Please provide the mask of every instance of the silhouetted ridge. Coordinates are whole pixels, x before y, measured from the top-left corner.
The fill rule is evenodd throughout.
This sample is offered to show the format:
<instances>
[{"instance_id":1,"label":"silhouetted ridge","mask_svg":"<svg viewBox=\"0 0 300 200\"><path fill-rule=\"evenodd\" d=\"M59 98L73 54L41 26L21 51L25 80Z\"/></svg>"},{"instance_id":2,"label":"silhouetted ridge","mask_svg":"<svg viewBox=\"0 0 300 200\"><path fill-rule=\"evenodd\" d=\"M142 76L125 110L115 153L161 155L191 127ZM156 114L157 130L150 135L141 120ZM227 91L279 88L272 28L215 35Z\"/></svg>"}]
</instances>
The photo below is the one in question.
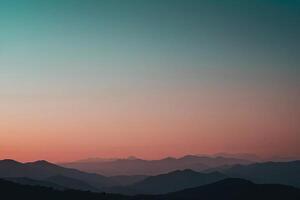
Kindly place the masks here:
<instances>
[{"instance_id":1,"label":"silhouetted ridge","mask_svg":"<svg viewBox=\"0 0 300 200\"><path fill-rule=\"evenodd\" d=\"M11 159L2 159L4 160L0 160L0 163L6 163L19 164L23 164L19 162Z\"/></svg>"},{"instance_id":2,"label":"silhouetted ridge","mask_svg":"<svg viewBox=\"0 0 300 200\"><path fill-rule=\"evenodd\" d=\"M76 179L60 175L55 175L57 176L53 176L46 179L48 182L52 182L53 183L58 184L67 188L80 190L89 191L99 192L100 190L95 187L94 187L83 181Z\"/></svg>"},{"instance_id":3,"label":"silhouetted ridge","mask_svg":"<svg viewBox=\"0 0 300 200\"><path fill-rule=\"evenodd\" d=\"M30 178L36 180L45 180L50 177L61 175L70 178L79 180L85 182L90 185L94 187L99 188L107 186L111 186L116 184L114 181L107 177L96 174L88 173L79 171L79 170L67 168L62 167L43 160L39 161L26 163L22 163L16 162L12 160L4 160L0 162L0 178L19 177L25 177Z\"/></svg>"},{"instance_id":4,"label":"silhouetted ridge","mask_svg":"<svg viewBox=\"0 0 300 200\"><path fill-rule=\"evenodd\" d=\"M288 162L273 162L259 163L247 165L236 165L232 167L223 170L221 171L231 177L235 177L239 178L246 179L253 181L257 183L273 183L289 185L300 187L300 161L292 161Z\"/></svg>"},{"instance_id":5,"label":"silhouetted ridge","mask_svg":"<svg viewBox=\"0 0 300 200\"><path fill-rule=\"evenodd\" d=\"M5 160L0 160L0 167L3 166L19 166L23 164L14 160L8 159L3 159Z\"/></svg>"},{"instance_id":6,"label":"silhouetted ridge","mask_svg":"<svg viewBox=\"0 0 300 200\"><path fill-rule=\"evenodd\" d=\"M163 158L162 161L172 161L177 159L173 157L165 157L167 158Z\"/></svg>"},{"instance_id":7,"label":"silhouetted ridge","mask_svg":"<svg viewBox=\"0 0 300 200\"><path fill-rule=\"evenodd\" d=\"M186 155L178 159L183 160L191 160L199 158L200 156L190 155ZM200 157L203 158L209 158L211 157L202 156Z\"/></svg>"},{"instance_id":8,"label":"silhouetted ridge","mask_svg":"<svg viewBox=\"0 0 300 200\"><path fill-rule=\"evenodd\" d=\"M39 161L24 163L27 164L33 165L46 166L58 166L45 160L37 160Z\"/></svg>"},{"instance_id":9,"label":"silhouetted ridge","mask_svg":"<svg viewBox=\"0 0 300 200\"><path fill-rule=\"evenodd\" d=\"M248 164L252 162L247 160L242 159L219 157L198 156L194 155L189 155L179 158L167 157L163 159L159 160L153 160L131 159L118 159L105 162L101 161L80 162L62 163L61 165L66 167L75 168L84 171L97 173L102 174L109 176L124 175L157 175L177 170L190 169L197 171L200 171L208 169L225 165L244 164Z\"/></svg>"},{"instance_id":10,"label":"silhouetted ridge","mask_svg":"<svg viewBox=\"0 0 300 200\"><path fill-rule=\"evenodd\" d=\"M224 174L218 173L202 173L194 171L189 169L183 170L178 170L165 174L155 176L151 176L131 186L141 193L148 194L159 194L177 191L187 188L195 187L206 184L211 183L227 178Z\"/></svg>"},{"instance_id":11,"label":"silhouetted ridge","mask_svg":"<svg viewBox=\"0 0 300 200\"><path fill-rule=\"evenodd\" d=\"M36 186L40 186L47 187L59 190L64 190L68 188L58 184L46 181L47 180L35 180L30 178L24 177L11 177L9 178L2 178L5 180L16 183L24 185Z\"/></svg>"},{"instance_id":12,"label":"silhouetted ridge","mask_svg":"<svg viewBox=\"0 0 300 200\"><path fill-rule=\"evenodd\" d=\"M26 186L14 183L8 181L0 180L0 193L1 197L5 197L12 200L16 199L45 200L68 200L66 199L75 200L200 200L266 200L300 200L300 190L289 186L279 185L260 185L252 183L251 182L239 179L227 179L215 183L185 190L164 195L149 195L127 196L115 194L96 193L71 190L60 191L38 186Z\"/></svg>"},{"instance_id":13,"label":"silhouetted ridge","mask_svg":"<svg viewBox=\"0 0 300 200\"><path fill-rule=\"evenodd\" d=\"M234 186L232 187L237 186L241 186L254 185L254 183L248 180L237 178L229 178L222 180L215 183L209 184L210 185L215 185L213 186L221 185Z\"/></svg>"},{"instance_id":14,"label":"silhouetted ridge","mask_svg":"<svg viewBox=\"0 0 300 200\"><path fill-rule=\"evenodd\" d=\"M168 175L173 174L197 174L199 173L195 171L190 169L186 169L182 170L176 170L172 172L168 173Z\"/></svg>"},{"instance_id":15,"label":"silhouetted ridge","mask_svg":"<svg viewBox=\"0 0 300 200\"><path fill-rule=\"evenodd\" d=\"M218 182L194 188L187 189L177 192L171 193L166 195L161 199L174 200L224 200L252 200L256 199L261 200L270 200L268 199L277 200L295 200L300 198L300 190L289 186L281 185L263 185L255 184L250 181L245 180L236 178L229 178Z\"/></svg>"}]
</instances>

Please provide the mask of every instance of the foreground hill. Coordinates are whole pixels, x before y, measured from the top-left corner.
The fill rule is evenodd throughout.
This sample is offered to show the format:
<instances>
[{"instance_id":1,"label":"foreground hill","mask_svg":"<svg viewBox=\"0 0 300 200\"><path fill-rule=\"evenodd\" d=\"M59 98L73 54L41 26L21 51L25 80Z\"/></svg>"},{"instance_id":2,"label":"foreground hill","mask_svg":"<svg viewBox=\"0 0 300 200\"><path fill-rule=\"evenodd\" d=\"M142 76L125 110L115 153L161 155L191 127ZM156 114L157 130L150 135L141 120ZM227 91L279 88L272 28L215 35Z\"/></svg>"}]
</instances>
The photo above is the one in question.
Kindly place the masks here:
<instances>
[{"instance_id":1,"label":"foreground hill","mask_svg":"<svg viewBox=\"0 0 300 200\"><path fill-rule=\"evenodd\" d=\"M74 200L111 200L125 200L129 198L121 195L115 195L87 192L82 191L78 190L55 190L51 188L38 186L32 186L19 184L0 179L0 197L2 198L16 200L20 199L37 200Z\"/></svg>"},{"instance_id":2,"label":"foreground hill","mask_svg":"<svg viewBox=\"0 0 300 200\"><path fill-rule=\"evenodd\" d=\"M44 187L32 186L26 186L3 180L0 180L0 196L9 199L20 199L41 200L39 199L48 200L64 200L68 199L77 200L199 200L197 199L206 200L251 200L256 199L260 200L269 199L275 200L279 199L292 200L300 200L300 190L289 186L277 185L262 185L254 184L248 181L240 179L227 179L225 180L211 184L164 195L157 195L149 196L151 195L127 196L114 194L96 193L87 192L72 190L59 191Z\"/></svg>"},{"instance_id":3,"label":"foreground hill","mask_svg":"<svg viewBox=\"0 0 300 200\"><path fill-rule=\"evenodd\" d=\"M101 160L87 160L75 162L68 163L64 163L60 164L62 166L77 169L83 171L97 173L102 174L107 176L126 175L157 175L177 170L191 169L197 171L201 171L207 169L224 165L245 164L249 164L252 162L247 160L241 159L220 157L198 156L193 155L190 155L179 158L175 158L169 157L164 159L158 160L145 160L136 158L122 159L109 160L105 161Z\"/></svg>"},{"instance_id":4,"label":"foreground hill","mask_svg":"<svg viewBox=\"0 0 300 200\"><path fill-rule=\"evenodd\" d=\"M237 165L220 171L231 177L241 178L253 181L257 183L275 183L287 185L291 185L296 187L300 187L300 161L293 161L289 162L273 162L259 163L247 165Z\"/></svg>"},{"instance_id":5,"label":"foreground hill","mask_svg":"<svg viewBox=\"0 0 300 200\"><path fill-rule=\"evenodd\" d=\"M197 199L206 200L261 200L295 200L300 198L300 189L282 185L276 185L272 184L266 185L255 184L249 181L241 179L227 179L211 184L195 188L185 190L165 195L160 197L160 199L169 200L199 200Z\"/></svg>"}]
</instances>

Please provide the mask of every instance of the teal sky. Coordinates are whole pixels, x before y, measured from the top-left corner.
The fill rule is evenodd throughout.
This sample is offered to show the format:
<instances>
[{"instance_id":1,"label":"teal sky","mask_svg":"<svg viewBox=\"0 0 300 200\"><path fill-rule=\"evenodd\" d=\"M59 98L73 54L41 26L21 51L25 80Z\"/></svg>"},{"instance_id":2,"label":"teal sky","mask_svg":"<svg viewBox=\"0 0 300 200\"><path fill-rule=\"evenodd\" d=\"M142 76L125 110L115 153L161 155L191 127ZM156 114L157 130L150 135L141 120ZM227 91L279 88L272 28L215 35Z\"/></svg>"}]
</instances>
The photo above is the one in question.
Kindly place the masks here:
<instances>
[{"instance_id":1,"label":"teal sky","mask_svg":"<svg viewBox=\"0 0 300 200\"><path fill-rule=\"evenodd\" d=\"M54 145L56 137L64 141L70 135L78 138L75 143L61 142L57 146L67 146L69 152L83 145L82 157L97 155L108 156L112 155L120 156L141 152L139 156L153 158L167 154L178 155L187 153L216 152L220 151L237 152L252 152L260 154L299 155L300 151L295 147L299 145L300 91L300 0L232 1L202 0L196 1L186 0L45 0L0 0L0 121L0 132L8 142L0 141L6 155L16 156L22 159L31 159L44 156L32 153L39 147L36 143L43 143L47 140ZM60 150L49 150L50 154L49 159L69 159L73 158L66 153L65 157L55 158ZM149 138L154 139L161 151L144 150L150 146ZM181 147L182 151L173 151L175 145ZM140 144L133 143L136 137L140 140ZM32 149L20 154L25 149ZM115 152L115 147L121 150Z\"/></svg>"}]
</instances>

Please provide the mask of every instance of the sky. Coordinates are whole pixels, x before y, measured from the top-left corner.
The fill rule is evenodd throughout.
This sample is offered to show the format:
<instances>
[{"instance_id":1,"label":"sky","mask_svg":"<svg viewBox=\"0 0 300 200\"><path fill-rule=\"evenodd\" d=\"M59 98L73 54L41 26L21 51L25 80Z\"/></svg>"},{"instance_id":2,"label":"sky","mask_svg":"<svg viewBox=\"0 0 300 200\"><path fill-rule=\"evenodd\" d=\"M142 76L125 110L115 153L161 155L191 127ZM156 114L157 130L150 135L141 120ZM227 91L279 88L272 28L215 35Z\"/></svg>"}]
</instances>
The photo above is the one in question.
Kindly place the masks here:
<instances>
[{"instance_id":1,"label":"sky","mask_svg":"<svg viewBox=\"0 0 300 200\"><path fill-rule=\"evenodd\" d=\"M243 0L239 1L229 0L221 1L213 0L78 0L0 0L0 158L9 158L25 161L45 159L56 162L73 160L91 157L126 157L132 155L147 159L156 159L168 156L181 156L187 154L226 152L233 153L252 153L262 156L300 156L300 150L300 4L300 0Z\"/></svg>"}]
</instances>

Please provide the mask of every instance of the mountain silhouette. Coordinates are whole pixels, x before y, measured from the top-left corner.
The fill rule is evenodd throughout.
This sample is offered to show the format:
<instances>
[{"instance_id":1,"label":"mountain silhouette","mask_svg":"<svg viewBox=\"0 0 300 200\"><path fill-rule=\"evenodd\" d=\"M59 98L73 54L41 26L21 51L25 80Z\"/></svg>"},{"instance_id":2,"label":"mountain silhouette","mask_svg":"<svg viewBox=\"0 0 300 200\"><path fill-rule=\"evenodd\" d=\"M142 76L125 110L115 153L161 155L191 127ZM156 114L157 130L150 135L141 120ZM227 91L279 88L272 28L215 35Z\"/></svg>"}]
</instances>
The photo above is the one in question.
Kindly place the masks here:
<instances>
[{"instance_id":1,"label":"mountain silhouette","mask_svg":"<svg viewBox=\"0 0 300 200\"><path fill-rule=\"evenodd\" d=\"M238 179L226 179L215 183L194 188L187 189L180 191L163 195L146 195L128 196L116 194L98 193L89 192L73 190L66 190L62 191L38 186L26 186L0 179L0 196L9 199L52 200L64 200L68 199L77 200L200 200L198 199L205 200L251 200L255 199L260 200L270 199L275 200L300 200L300 189L289 186L279 185L271 185L273 184L265 185L255 184L249 181Z\"/></svg>"},{"instance_id":2,"label":"mountain silhouette","mask_svg":"<svg viewBox=\"0 0 300 200\"><path fill-rule=\"evenodd\" d=\"M124 186L131 185L141 181L145 179L150 176L142 175L130 175L132 176L125 175L123 175L118 176L113 176L109 177L111 180L117 183L119 184L117 185Z\"/></svg>"},{"instance_id":3,"label":"mountain silhouette","mask_svg":"<svg viewBox=\"0 0 300 200\"><path fill-rule=\"evenodd\" d=\"M214 167L225 165L244 164L249 164L252 162L247 160L242 159L219 157L214 157L202 156L189 155L179 158L175 158L169 157L159 160L145 160L136 158L120 159L104 161L91 160L91 161L86 160L82 162L61 163L60 165L66 167L77 169L83 171L102 174L107 176L130 175L157 175L177 170L191 169L196 171L200 171Z\"/></svg>"},{"instance_id":4,"label":"mountain silhouette","mask_svg":"<svg viewBox=\"0 0 300 200\"><path fill-rule=\"evenodd\" d=\"M55 183L49 182L45 180L35 180L30 178L22 177L12 177L8 178L2 178L5 180L16 183L23 185L40 186L51 188L58 190L64 190L68 188L61 185L59 185Z\"/></svg>"},{"instance_id":5,"label":"mountain silhouette","mask_svg":"<svg viewBox=\"0 0 300 200\"><path fill-rule=\"evenodd\" d=\"M295 186L300 188L300 161L292 161L290 162L271 162L259 163L247 165L236 165L232 167L222 170L221 171L230 177L234 177L247 179L253 181L257 183L275 183Z\"/></svg>"},{"instance_id":6,"label":"mountain silhouette","mask_svg":"<svg viewBox=\"0 0 300 200\"><path fill-rule=\"evenodd\" d=\"M254 154L246 153L233 153L219 152L221 153L216 153L210 156L217 157L234 158L242 159L251 161L256 162L258 162L262 160L263 159L258 156Z\"/></svg>"},{"instance_id":7,"label":"mountain silhouette","mask_svg":"<svg viewBox=\"0 0 300 200\"><path fill-rule=\"evenodd\" d=\"M142 194L160 194L172 192L203 185L219 181L226 178L226 176L222 174L217 172L207 173L203 173L197 172L190 170L178 170L173 172L156 176L152 176L147 178L146 179L131 186L133 188L137 191Z\"/></svg>"},{"instance_id":8,"label":"mountain silhouette","mask_svg":"<svg viewBox=\"0 0 300 200\"><path fill-rule=\"evenodd\" d=\"M66 168L50 163L46 161L41 161L26 163L22 163L12 160L0 160L0 178L21 177L25 177L37 180L47 180L48 178L58 176L58 175L78 180L82 181L90 185L99 189L103 187L111 186L117 184L109 178L101 175L83 172L79 171L80 170ZM67 186L71 189L73 187ZM61 179L59 182L61 183Z\"/></svg>"},{"instance_id":9,"label":"mountain silhouette","mask_svg":"<svg viewBox=\"0 0 300 200\"><path fill-rule=\"evenodd\" d=\"M300 190L297 188L281 185L271 185L273 184L265 185L255 184L247 180L230 178L214 183L173 193L161 196L159 199L170 200L199 200L197 199L206 200L251 200L255 199L262 200L270 199L275 200L295 200L300 198Z\"/></svg>"},{"instance_id":10,"label":"mountain silhouette","mask_svg":"<svg viewBox=\"0 0 300 200\"><path fill-rule=\"evenodd\" d=\"M300 187L300 161L284 162L273 162L259 163L247 165L238 165L223 167L220 168L221 173L213 172L198 172L191 170L179 170L154 176L146 176L142 175L134 176L118 176L108 177L92 173L88 173L73 169L63 167L44 161L39 161L27 163L23 163L12 160L0 160L0 178L24 185L41 186L52 188L58 190L75 189L85 191L115 193L135 195L138 194L164 194L181 190L200 186L215 182L229 177L246 179L255 182L253 183L275 184L292 185L290 186ZM194 160L194 157L184 157L183 160ZM173 162L175 158L166 158L165 160Z\"/></svg>"},{"instance_id":11,"label":"mountain silhouette","mask_svg":"<svg viewBox=\"0 0 300 200\"><path fill-rule=\"evenodd\" d=\"M0 179L0 197L2 198L15 200L14 199L42 200L40 199L47 200L64 200L68 199L77 200L100 200L104 199L109 200L123 200L130 199L125 196L116 194L94 193L85 191L75 190L56 190L51 188L39 186L24 185Z\"/></svg>"},{"instance_id":12,"label":"mountain silhouette","mask_svg":"<svg viewBox=\"0 0 300 200\"><path fill-rule=\"evenodd\" d=\"M66 188L75 189L79 190L88 191L99 192L100 190L95 187L94 187L83 181L77 179L71 178L65 176L59 175L55 175L57 176L48 177L50 178L45 179L46 181L52 183L57 184Z\"/></svg>"}]
</instances>

